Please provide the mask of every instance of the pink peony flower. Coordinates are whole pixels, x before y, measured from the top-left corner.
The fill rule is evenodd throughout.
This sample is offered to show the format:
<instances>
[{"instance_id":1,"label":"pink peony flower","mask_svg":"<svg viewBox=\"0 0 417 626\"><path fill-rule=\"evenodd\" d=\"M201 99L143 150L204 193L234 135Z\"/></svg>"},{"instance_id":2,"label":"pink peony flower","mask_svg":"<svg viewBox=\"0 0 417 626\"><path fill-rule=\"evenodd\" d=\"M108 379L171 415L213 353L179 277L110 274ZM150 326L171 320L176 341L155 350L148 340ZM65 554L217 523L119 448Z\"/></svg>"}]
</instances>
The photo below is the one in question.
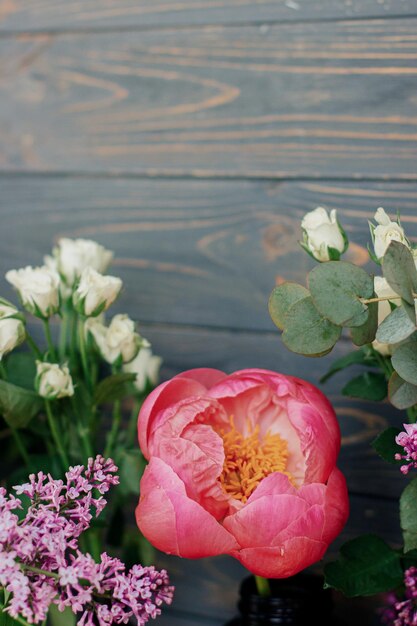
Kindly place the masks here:
<instances>
[{"instance_id":1,"label":"pink peony flower","mask_svg":"<svg viewBox=\"0 0 417 626\"><path fill-rule=\"evenodd\" d=\"M157 387L147 398L139 414L138 426L141 449L149 462L142 478L136 516L140 530L156 548L167 553L189 558L229 554L236 558L254 574L271 578L284 578L294 574L322 558L328 546L341 531L348 517L348 498L345 479L336 466L340 443L340 430L333 408L321 392L306 381L265 370L247 369L228 375L213 369L195 369L183 373Z\"/></svg>"}]
</instances>

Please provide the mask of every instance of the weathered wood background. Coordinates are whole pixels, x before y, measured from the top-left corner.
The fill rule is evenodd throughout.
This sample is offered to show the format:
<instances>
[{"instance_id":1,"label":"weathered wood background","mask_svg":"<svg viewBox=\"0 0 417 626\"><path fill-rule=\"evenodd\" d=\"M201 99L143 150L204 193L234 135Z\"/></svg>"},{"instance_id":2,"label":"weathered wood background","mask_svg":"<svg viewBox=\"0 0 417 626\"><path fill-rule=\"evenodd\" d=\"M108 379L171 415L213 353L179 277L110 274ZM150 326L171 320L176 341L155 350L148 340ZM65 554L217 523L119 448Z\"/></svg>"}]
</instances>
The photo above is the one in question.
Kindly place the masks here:
<instances>
[{"instance_id":1,"label":"weathered wood background","mask_svg":"<svg viewBox=\"0 0 417 626\"><path fill-rule=\"evenodd\" d=\"M368 220L380 204L393 213L399 209L408 234L417 239L417 2L413 0L19 0L0 0L0 293L14 298L3 277L5 270L39 262L60 235L94 238L116 252L115 270L124 280L125 290L116 308L133 316L164 360L163 379L188 367L209 366L230 370L251 366L276 369L317 382L334 358L348 349L347 342L319 361L290 355L283 346L267 314L267 297L279 277L301 281L312 264L297 246L301 215L321 204L336 209L353 242L349 257L359 264L367 264ZM402 416L389 407L347 400L339 393L349 374L343 373L323 387L336 406L344 437L340 463L348 479L353 510L341 541L363 532L376 532L394 544L399 540L397 498L405 483L396 470L379 461L368 443L386 424L400 424ZM160 556L160 562L167 565L177 586L176 604L158 623L174 626L219 626L234 614L238 585L245 573L237 562L224 558L192 562ZM372 602L338 600L340 609L357 626L370 624Z\"/></svg>"}]
</instances>

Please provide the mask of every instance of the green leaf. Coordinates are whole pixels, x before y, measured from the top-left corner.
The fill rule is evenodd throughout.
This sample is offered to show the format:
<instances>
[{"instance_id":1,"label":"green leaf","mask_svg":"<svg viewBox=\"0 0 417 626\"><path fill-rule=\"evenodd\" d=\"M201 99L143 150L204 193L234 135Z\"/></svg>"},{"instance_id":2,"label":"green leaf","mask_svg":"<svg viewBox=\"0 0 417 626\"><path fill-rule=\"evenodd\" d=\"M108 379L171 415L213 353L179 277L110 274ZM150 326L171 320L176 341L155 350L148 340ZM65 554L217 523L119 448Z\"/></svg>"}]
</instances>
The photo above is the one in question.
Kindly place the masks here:
<instances>
[{"instance_id":1,"label":"green leaf","mask_svg":"<svg viewBox=\"0 0 417 626\"><path fill-rule=\"evenodd\" d=\"M134 449L132 450L124 450L119 463L119 474L120 482L119 489L121 493L125 495L130 494L139 494L139 483L147 462L139 449Z\"/></svg>"},{"instance_id":2,"label":"green leaf","mask_svg":"<svg viewBox=\"0 0 417 626\"><path fill-rule=\"evenodd\" d=\"M382 401L387 395L387 382L383 373L366 372L354 378L345 385L342 390L342 395L374 401Z\"/></svg>"},{"instance_id":3,"label":"green leaf","mask_svg":"<svg viewBox=\"0 0 417 626\"><path fill-rule=\"evenodd\" d=\"M0 626L19 626L20 622L19 622L15 620L8 614L3 612L0 606Z\"/></svg>"},{"instance_id":4,"label":"green leaf","mask_svg":"<svg viewBox=\"0 0 417 626\"><path fill-rule=\"evenodd\" d=\"M94 398L94 404L102 404L107 402L111 402L120 399L131 393L130 385L136 378L136 374L132 373L118 373L110 376L102 380L98 385L95 391Z\"/></svg>"},{"instance_id":5,"label":"green leaf","mask_svg":"<svg viewBox=\"0 0 417 626\"><path fill-rule=\"evenodd\" d=\"M406 301L403 298L401 301L401 305L404 310L407 314L411 322L415 325L416 323L416 313L415 304L410 304Z\"/></svg>"},{"instance_id":6,"label":"green leaf","mask_svg":"<svg viewBox=\"0 0 417 626\"><path fill-rule=\"evenodd\" d=\"M393 372L389 380L388 387L388 393L390 402L398 409L406 409L417 403L417 386L411 384L405 381L395 372Z\"/></svg>"},{"instance_id":7,"label":"green leaf","mask_svg":"<svg viewBox=\"0 0 417 626\"><path fill-rule=\"evenodd\" d=\"M409 341L397 347L391 358L392 365L401 378L407 382L417 386L417 341Z\"/></svg>"},{"instance_id":8,"label":"green leaf","mask_svg":"<svg viewBox=\"0 0 417 626\"><path fill-rule=\"evenodd\" d=\"M363 349L359 349L341 357L333 362L328 371L320 380L320 383L324 383L331 377L335 374L344 369L352 365L358 364L365 365L372 364L372 360L368 355L367 351Z\"/></svg>"},{"instance_id":9,"label":"green leaf","mask_svg":"<svg viewBox=\"0 0 417 626\"><path fill-rule=\"evenodd\" d=\"M309 292L305 287L293 282L286 282L281 285L275 287L270 296L269 301L269 312L273 322L279 329L284 330L285 324L285 317L290 307L298 301L309 296Z\"/></svg>"},{"instance_id":10,"label":"green leaf","mask_svg":"<svg viewBox=\"0 0 417 626\"><path fill-rule=\"evenodd\" d=\"M374 292L373 280L363 269L345 261L330 261L319 265L310 272L308 278L308 284L314 304L320 313L333 323L339 326L363 326L368 318L368 307L359 298L371 298Z\"/></svg>"},{"instance_id":11,"label":"green leaf","mask_svg":"<svg viewBox=\"0 0 417 626\"><path fill-rule=\"evenodd\" d=\"M376 334L376 338L379 342L392 344L401 342L410 336L416 330L416 326L411 321L403 307L397 307L387 316L379 326Z\"/></svg>"},{"instance_id":12,"label":"green leaf","mask_svg":"<svg viewBox=\"0 0 417 626\"><path fill-rule=\"evenodd\" d=\"M321 316L314 305L310 296L295 303L287 312L285 320L286 327L282 336L283 342L288 349L296 353L303 354L307 356L320 356L329 352L333 347L339 338L341 333L341 328L333 324L328 320Z\"/></svg>"},{"instance_id":13,"label":"green leaf","mask_svg":"<svg viewBox=\"0 0 417 626\"><path fill-rule=\"evenodd\" d=\"M413 293L417 291L417 272L412 254L408 247L397 241L392 241L385 252L382 262L382 268L383 274L392 289L408 303L414 306L414 298Z\"/></svg>"},{"instance_id":14,"label":"green leaf","mask_svg":"<svg viewBox=\"0 0 417 626\"><path fill-rule=\"evenodd\" d=\"M11 426L15 428L21 428L26 426L30 421L40 410L43 404L43 400L38 395L33 392L0 379L0 412L3 416L6 422Z\"/></svg>"},{"instance_id":15,"label":"green leaf","mask_svg":"<svg viewBox=\"0 0 417 626\"><path fill-rule=\"evenodd\" d=\"M51 626L75 626L77 620L76 616L69 607L65 608L63 612L59 611L57 605L51 604L49 608L48 615L48 619L47 623Z\"/></svg>"},{"instance_id":16,"label":"green leaf","mask_svg":"<svg viewBox=\"0 0 417 626\"><path fill-rule=\"evenodd\" d=\"M404 551L406 552L417 548L417 479L415 479L407 485L402 494L400 500L400 520L404 541Z\"/></svg>"},{"instance_id":17,"label":"green leaf","mask_svg":"<svg viewBox=\"0 0 417 626\"><path fill-rule=\"evenodd\" d=\"M403 448L396 443L395 438L401 432L400 429L393 427L389 427L377 436L371 443L372 447L375 449L379 456L389 463L398 465L402 462L395 459L395 454L399 453L403 453Z\"/></svg>"},{"instance_id":18,"label":"green leaf","mask_svg":"<svg viewBox=\"0 0 417 626\"><path fill-rule=\"evenodd\" d=\"M7 356L5 360L5 364L7 373L7 380L11 383L29 390L34 390L34 382L36 375L36 366L34 358L30 353L18 352L13 352Z\"/></svg>"},{"instance_id":19,"label":"green leaf","mask_svg":"<svg viewBox=\"0 0 417 626\"><path fill-rule=\"evenodd\" d=\"M355 345L360 346L370 343L374 340L378 326L378 303L375 302L368 305L368 319L362 326L354 327L350 329L352 340Z\"/></svg>"},{"instance_id":20,"label":"green leaf","mask_svg":"<svg viewBox=\"0 0 417 626\"><path fill-rule=\"evenodd\" d=\"M340 559L325 566L324 570L325 578L325 587L332 587L340 591L348 597L366 596L390 590L402 583L403 573L400 560L400 555L389 547L382 539L371 534L358 537L347 542L340 548Z\"/></svg>"}]
</instances>

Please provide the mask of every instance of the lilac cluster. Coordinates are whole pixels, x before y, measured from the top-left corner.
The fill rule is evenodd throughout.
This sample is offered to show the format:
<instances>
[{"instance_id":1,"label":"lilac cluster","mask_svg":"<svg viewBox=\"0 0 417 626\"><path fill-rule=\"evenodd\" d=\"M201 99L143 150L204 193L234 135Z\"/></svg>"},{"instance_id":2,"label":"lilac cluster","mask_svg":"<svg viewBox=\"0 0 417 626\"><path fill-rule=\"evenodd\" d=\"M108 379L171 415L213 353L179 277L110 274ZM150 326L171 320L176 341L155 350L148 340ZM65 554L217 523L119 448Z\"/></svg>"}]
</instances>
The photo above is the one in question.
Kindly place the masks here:
<instances>
[{"instance_id":1,"label":"lilac cluster","mask_svg":"<svg viewBox=\"0 0 417 626\"><path fill-rule=\"evenodd\" d=\"M79 626L108 626L113 623L125 625L132 616L141 625L160 614L162 603L171 603L173 591L165 571L158 572L152 567L133 566L127 573L122 562L103 553L98 564L89 554L83 554L78 547L79 536L90 526L93 515L98 516L107 503L103 496L112 485L118 484L117 469L112 460L98 456L94 459L89 459L87 467L81 466L71 467L66 474L66 482L41 473L30 475L28 483L14 487L16 494L30 499L24 515L23 499L7 493L4 488L0 488L0 585L11 594L5 610L12 616L23 618L29 623L38 623L45 619L51 603L55 603L62 612L68 606L77 615Z\"/></svg>"},{"instance_id":2,"label":"lilac cluster","mask_svg":"<svg viewBox=\"0 0 417 626\"><path fill-rule=\"evenodd\" d=\"M397 453L395 456L395 460L403 460L407 462L400 467L403 474L407 474L411 468L417 468L417 424L403 424L405 430L397 435L396 439L396 443L404 448L404 454Z\"/></svg>"},{"instance_id":3,"label":"lilac cluster","mask_svg":"<svg viewBox=\"0 0 417 626\"><path fill-rule=\"evenodd\" d=\"M405 595L405 599L399 600L395 595L390 594L389 602L390 606L385 609L382 617L383 623L392 626L417 626L417 568L413 566L406 570L404 574Z\"/></svg>"}]
</instances>

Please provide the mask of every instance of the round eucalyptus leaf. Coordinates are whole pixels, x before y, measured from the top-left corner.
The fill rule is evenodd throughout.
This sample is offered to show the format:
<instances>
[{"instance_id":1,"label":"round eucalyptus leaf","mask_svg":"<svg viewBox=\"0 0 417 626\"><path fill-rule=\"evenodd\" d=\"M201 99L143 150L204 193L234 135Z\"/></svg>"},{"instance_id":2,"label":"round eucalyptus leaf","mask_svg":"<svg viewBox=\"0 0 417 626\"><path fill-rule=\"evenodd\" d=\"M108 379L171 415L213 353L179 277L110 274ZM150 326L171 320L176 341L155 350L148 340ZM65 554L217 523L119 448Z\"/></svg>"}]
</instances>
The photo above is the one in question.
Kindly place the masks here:
<instances>
[{"instance_id":1,"label":"round eucalyptus leaf","mask_svg":"<svg viewBox=\"0 0 417 626\"><path fill-rule=\"evenodd\" d=\"M409 341L397 347L392 356L391 361L394 368L401 378L407 382L417 386L417 341Z\"/></svg>"},{"instance_id":2,"label":"round eucalyptus leaf","mask_svg":"<svg viewBox=\"0 0 417 626\"><path fill-rule=\"evenodd\" d=\"M392 241L386 251L383 258L382 265L382 270L385 278L394 291L402 297L408 304L414 305L414 294L417 290L417 272L412 254L407 246L397 241Z\"/></svg>"},{"instance_id":3,"label":"round eucalyptus leaf","mask_svg":"<svg viewBox=\"0 0 417 626\"><path fill-rule=\"evenodd\" d=\"M372 297L374 291L373 280L363 269L345 261L330 261L319 265L310 272L308 278L308 284L314 304L320 313L334 324L341 326L355 327L364 325L368 318L368 306L362 302L361 298L367 299Z\"/></svg>"},{"instance_id":4,"label":"round eucalyptus leaf","mask_svg":"<svg viewBox=\"0 0 417 626\"><path fill-rule=\"evenodd\" d=\"M352 340L355 345L360 346L370 343L374 340L378 326L378 302L368 304L368 317L364 325L350 328L350 332Z\"/></svg>"},{"instance_id":5,"label":"round eucalyptus leaf","mask_svg":"<svg viewBox=\"0 0 417 626\"><path fill-rule=\"evenodd\" d=\"M309 296L309 291L303 286L293 282L286 282L274 288L269 299L269 312L273 322L279 329L284 330L285 324L285 317L290 307L298 301Z\"/></svg>"},{"instance_id":6,"label":"round eucalyptus leaf","mask_svg":"<svg viewBox=\"0 0 417 626\"><path fill-rule=\"evenodd\" d=\"M417 403L417 386L407 382L400 377L397 372L393 372L390 378L388 388L390 402L398 409L406 409Z\"/></svg>"},{"instance_id":7,"label":"round eucalyptus leaf","mask_svg":"<svg viewBox=\"0 0 417 626\"><path fill-rule=\"evenodd\" d=\"M287 312L285 319L285 328L282 339L287 348L293 352L307 356L322 356L331 350L339 338L342 329L331 322L320 314L314 305L311 297L306 297L292 305Z\"/></svg>"},{"instance_id":8,"label":"round eucalyptus leaf","mask_svg":"<svg viewBox=\"0 0 417 626\"><path fill-rule=\"evenodd\" d=\"M394 344L406 339L416 331L416 327L410 319L407 313L403 307L397 307L382 321L376 333L376 339L380 342Z\"/></svg>"}]
</instances>

